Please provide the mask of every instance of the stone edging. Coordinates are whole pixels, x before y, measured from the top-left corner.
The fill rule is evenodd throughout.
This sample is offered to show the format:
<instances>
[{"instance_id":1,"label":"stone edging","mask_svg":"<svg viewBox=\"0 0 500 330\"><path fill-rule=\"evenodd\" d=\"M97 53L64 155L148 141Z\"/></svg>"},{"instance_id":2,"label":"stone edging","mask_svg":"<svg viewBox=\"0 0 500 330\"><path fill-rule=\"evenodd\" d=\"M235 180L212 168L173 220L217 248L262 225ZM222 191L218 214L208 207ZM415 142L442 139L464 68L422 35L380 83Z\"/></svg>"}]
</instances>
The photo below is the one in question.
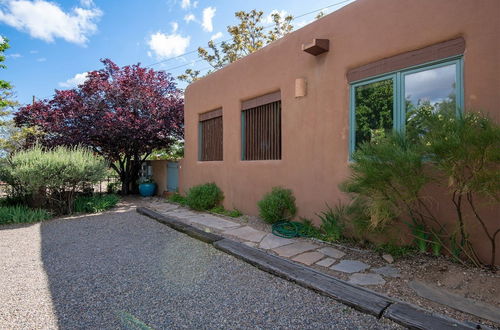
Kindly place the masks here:
<instances>
[{"instance_id":1,"label":"stone edging","mask_svg":"<svg viewBox=\"0 0 500 330\"><path fill-rule=\"evenodd\" d=\"M187 235L213 245L217 249L232 255L260 269L318 292L363 312L389 319L411 329L487 329L483 326L475 323L464 323L446 316L424 310L416 306L399 301L359 286L354 285L320 272L314 269L267 253L263 251L223 237L215 234L206 232L197 228L144 207L139 207L136 211Z\"/></svg>"}]
</instances>

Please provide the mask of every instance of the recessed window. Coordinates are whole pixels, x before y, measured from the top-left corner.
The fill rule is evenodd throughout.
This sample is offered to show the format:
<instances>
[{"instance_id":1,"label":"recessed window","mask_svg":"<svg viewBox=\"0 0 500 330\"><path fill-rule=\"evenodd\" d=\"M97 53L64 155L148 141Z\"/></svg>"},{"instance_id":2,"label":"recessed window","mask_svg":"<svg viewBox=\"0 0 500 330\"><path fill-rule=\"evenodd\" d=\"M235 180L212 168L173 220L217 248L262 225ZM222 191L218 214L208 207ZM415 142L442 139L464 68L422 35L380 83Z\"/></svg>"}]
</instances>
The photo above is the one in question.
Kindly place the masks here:
<instances>
[{"instance_id":1,"label":"recessed window","mask_svg":"<svg viewBox=\"0 0 500 330\"><path fill-rule=\"evenodd\" d=\"M350 148L351 153L362 143L375 141L393 130L404 130L410 113L424 107L430 111L446 110L461 111L463 90L462 83L462 61L460 57L455 59L406 69L351 84L351 110L350 121L351 125Z\"/></svg>"},{"instance_id":2,"label":"recessed window","mask_svg":"<svg viewBox=\"0 0 500 330\"><path fill-rule=\"evenodd\" d=\"M199 161L223 161L223 126L222 109L217 109L200 115L199 122Z\"/></svg>"},{"instance_id":3,"label":"recessed window","mask_svg":"<svg viewBox=\"0 0 500 330\"><path fill-rule=\"evenodd\" d=\"M281 102L279 92L268 94L258 98L243 102L242 121L242 160L277 160L281 159Z\"/></svg>"}]
</instances>

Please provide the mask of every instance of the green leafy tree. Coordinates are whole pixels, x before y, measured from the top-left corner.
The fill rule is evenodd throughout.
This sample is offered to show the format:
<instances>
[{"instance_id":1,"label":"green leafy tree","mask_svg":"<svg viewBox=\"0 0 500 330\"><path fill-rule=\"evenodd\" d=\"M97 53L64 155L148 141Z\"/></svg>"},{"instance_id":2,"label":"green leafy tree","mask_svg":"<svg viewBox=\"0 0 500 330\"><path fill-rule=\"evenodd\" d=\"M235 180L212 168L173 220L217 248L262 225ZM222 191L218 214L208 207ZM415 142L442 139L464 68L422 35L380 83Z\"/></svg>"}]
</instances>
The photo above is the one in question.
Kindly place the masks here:
<instances>
[{"instance_id":1,"label":"green leafy tree","mask_svg":"<svg viewBox=\"0 0 500 330\"><path fill-rule=\"evenodd\" d=\"M208 48L198 47L198 56L209 64L212 69L207 74L219 69L226 65L252 53L289 33L294 28L291 24L293 17L290 15L283 17L278 13L271 13L273 24L268 32L264 31L267 27L263 26L263 11L258 11L254 9L249 12L239 11L234 14L239 21L239 24L232 26L228 26L227 30L231 37L230 41L222 41L219 46L212 40L208 42ZM200 70L187 69L184 73L177 78L190 83L200 78Z\"/></svg>"}]
</instances>

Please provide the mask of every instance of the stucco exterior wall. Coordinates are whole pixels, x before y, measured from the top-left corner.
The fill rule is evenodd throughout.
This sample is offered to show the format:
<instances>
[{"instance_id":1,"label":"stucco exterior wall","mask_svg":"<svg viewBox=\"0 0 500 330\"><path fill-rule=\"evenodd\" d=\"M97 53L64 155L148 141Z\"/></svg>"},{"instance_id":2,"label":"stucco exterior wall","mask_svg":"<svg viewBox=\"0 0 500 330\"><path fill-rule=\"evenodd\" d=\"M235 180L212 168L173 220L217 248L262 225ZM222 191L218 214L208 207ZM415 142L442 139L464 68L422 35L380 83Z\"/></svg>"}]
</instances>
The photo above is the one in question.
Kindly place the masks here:
<instances>
[{"instance_id":1,"label":"stucco exterior wall","mask_svg":"<svg viewBox=\"0 0 500 330\"><path fill-rule=\"evenodd\" d=\"M167 160L151 160L149 162L152 167L152 173L153 173L152 177L155 182L157 185L157 189L156 193L157 195L162 196L167 190Z\"/></svg>"},{"instance_id":2,"label":"stucco exterior wall","mask_svg":"<svg viewBox=\"0 0 500 330\"><path fill-rule=\"evenodd\" d=\"M237 208L247 214L258 214L257 201L274 186L283 186L292 189L296 197L299 215L317 220L315 214L325 208L325 201L331 205L348 197L339 191L338 184L348 177L349 119L349 85L345 76L348 70L378 60L462 36L465 40L464 67L464 101L467 109L480 109L488 112L493 119L500 122L500 0L359 0L337 11L202 79L187 87L185 98L185 157L181 174L181 193L193 185L215 181L225 193L224 207ZM282 159L271 161L241 161L241 101L281 89L282 105ZM222 107L223 111L224 161L202 162L197 161L198 145L198 114ZM316 57L301 51L301 44L310 42L314 38L330 39L330 51ZM305 78L307 82L307 96L294 98L295 78ZM500 210L497 205L488 207L491 215ZM482 248L480 254L484 256L489 252Z\"/></svg>"}]
</instances>

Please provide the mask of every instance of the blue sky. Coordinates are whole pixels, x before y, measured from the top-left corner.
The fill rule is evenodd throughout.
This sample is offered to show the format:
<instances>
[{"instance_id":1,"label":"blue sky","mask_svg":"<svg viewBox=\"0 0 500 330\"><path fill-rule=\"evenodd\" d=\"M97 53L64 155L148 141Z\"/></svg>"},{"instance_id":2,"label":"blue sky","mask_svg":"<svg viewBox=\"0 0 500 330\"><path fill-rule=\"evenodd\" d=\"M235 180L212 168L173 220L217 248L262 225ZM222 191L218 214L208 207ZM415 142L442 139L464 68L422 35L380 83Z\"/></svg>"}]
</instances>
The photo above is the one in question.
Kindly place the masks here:
<instances>
[{"instance_id":1,"label":"blue sky","mask_svg":"<svg viewBox=\"0 0 500 330\"><path fill-rule=\"evenodd\" d=\"M220 41L228 38L226 27L237 23L233 13L239 10L262 9L267 17L272 11L284 12L297 16L330 6L322 11L329 13L355 0L318 0L314 1L284 0L267 1L261 0L245 1L163 0L51 0L0 0L0 35L9 39L11 48L7 51L6 70L0 70L0 77L14 84L17 99L21 104L30 103L33 95L40 99L50 97L55 89L70 88L85 78L85 72L102 68L100 58L109 58L119 65L140 63L148 65L162 61L165 62L151 66L158 70L165 70L177 76L189 67L204 69L208 66L205 62L191 63L198 59L196 53L179 56L203 46L212 38ZM293 23L297 28L314 20L316 12L296 19ZM186 84L180 83L181 88Z\"/></svg>"}]
</instances>

